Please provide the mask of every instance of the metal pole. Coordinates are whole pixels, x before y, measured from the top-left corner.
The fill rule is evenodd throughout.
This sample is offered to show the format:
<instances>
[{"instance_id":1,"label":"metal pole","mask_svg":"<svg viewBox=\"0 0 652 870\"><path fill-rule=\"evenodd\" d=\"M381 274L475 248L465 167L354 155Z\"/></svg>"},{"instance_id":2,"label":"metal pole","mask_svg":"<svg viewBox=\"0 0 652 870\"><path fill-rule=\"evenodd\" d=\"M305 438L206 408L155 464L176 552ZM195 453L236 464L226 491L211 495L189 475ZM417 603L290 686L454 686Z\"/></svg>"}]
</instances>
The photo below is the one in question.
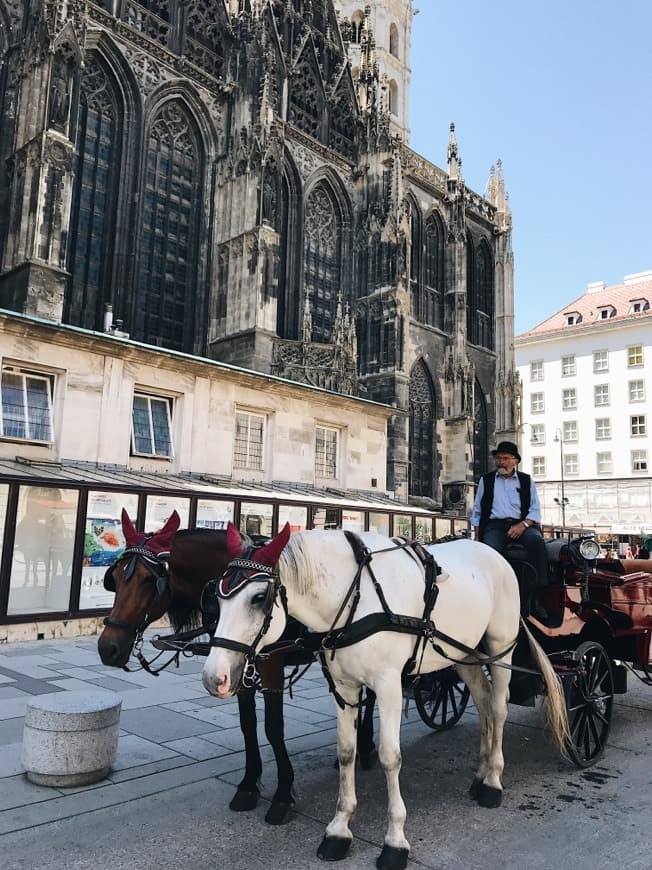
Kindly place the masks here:
<instances>
[{"instance_id":1,"label":"metal pole","mask_svg":"<svg viewBox=\"0 0 652 870\"><path fill-rule=\"evenodd\" d=\"M561 482L561 504L562 526L565 529L565 509L566 505L565 492L564 464L563 445L563 440L561 431L559 430L560 458Z\"/></svg>"}]
</instances>

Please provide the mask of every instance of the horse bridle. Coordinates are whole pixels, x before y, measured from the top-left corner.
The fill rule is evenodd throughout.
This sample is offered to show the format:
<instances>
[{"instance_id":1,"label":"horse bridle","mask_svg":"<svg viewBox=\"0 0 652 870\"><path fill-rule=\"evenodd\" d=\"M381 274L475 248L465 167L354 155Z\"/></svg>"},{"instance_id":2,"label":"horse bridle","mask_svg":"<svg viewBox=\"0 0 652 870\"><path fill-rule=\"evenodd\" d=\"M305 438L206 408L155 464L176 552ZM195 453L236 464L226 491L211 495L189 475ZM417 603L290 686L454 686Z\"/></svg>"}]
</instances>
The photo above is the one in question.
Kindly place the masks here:
<instances>
[{"instance_id":1,"label":"horse bridle","mask_svg":"<svg viewBox=\"0 0 652 870\"><path fill-rule=\"evenodd\" d=\"M219 599L226 600L233 597L251 582L267 581L268 588L263 607L263 622L254 640L249 644L222 637L212 636L209 646L233 650L244 654L245 661L239 685L232 691L237 692L243 686L247 688L258 687L260 681L254 660L261 655L255 652L259 643L270 627L274 609L280 599L287 620L288 614L286 589L281 582L278 572L273 568L245 557L240 557L229 562L222 577L222 581L215 586L215 596ZM237 581L229 589L224 583L224 578L235 570L238 570ZM256 572L252 574L244 573L251 571Z\"/></svg>"},{"instance_id":2,"label":"horse bridle","mask_svg":"<svg viewBox=\"0 0 652 870\"><path fill-rule=\"evenodd\" d=\"M126 548L113 565L106 571L104 579L104 586L107 591L116 591L115 581L112 575L114 570L121 561L130 560L124 570L124 581L128 582L133 573L138 562L145 565L156 579L156 583L148 604L142 621L138 624L110 616L105 617L103 621L105 626L125 629L135 632L134 649L139 654L143 641L143 635L151 620L151 612L162 600L165 595L170 595L169 574L167 562L168 552L156 554L146 548L147 537L140 545Z\"/></svg>"}]
</instances>

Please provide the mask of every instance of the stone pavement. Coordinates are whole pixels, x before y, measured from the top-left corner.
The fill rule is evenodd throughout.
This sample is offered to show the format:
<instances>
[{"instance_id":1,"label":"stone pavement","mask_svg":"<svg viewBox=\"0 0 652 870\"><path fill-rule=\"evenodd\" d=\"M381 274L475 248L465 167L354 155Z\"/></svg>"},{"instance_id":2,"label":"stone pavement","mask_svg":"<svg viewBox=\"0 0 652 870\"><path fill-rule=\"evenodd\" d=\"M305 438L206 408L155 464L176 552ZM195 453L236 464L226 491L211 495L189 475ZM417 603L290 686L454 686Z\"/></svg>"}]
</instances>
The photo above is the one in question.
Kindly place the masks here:
<instances>
[{"instance_id":1,"label":"stone pavement","mask_svg":"<svg viewBox=\"0 0 652 870\"><path fill-rule=\"evenodd\" d=\"M276 782L271 750L259 728L264 767L261 804L252 813L232 814L227 807L244 765L236 701L217 701L206 694L199 678L204 659L187 659L155 678L143 672L129 673L104 667L96 654L96 637L0 645L0 867L4 870L94 870L204 868L232 870L324 870L314 853L335 807L337 792L335 710L318 667L312 668L296 688L294 699L285 698L288 746L296 772L297 807L289 824L273 829L262 820ZM409 867L461 870L587 870L618 863L632 870L650 870L649 821L652 816L652 689L631 682L628 694L618 698L610 744L604 758L588 771L577 771L561 759L544 735L542 710L511 707L505 735L505 796L501 810L483 810L468 799L467 788L477 761L478 721L471 706L455 729L438 736L429 731L412 708L402 729L403 763L401 785L408 812L406 832L412 846ZM35 786L26 780L20 762L24 709L31 696L54 691L102 688L114 690L124 699L117 762L107 778L88 787L66 789ZM354 840L350 856L342 863L343 870L372 869L382 846L387 799L381 770L357 773L359 809L352 825Z\"/></svg>"}]
</instances>

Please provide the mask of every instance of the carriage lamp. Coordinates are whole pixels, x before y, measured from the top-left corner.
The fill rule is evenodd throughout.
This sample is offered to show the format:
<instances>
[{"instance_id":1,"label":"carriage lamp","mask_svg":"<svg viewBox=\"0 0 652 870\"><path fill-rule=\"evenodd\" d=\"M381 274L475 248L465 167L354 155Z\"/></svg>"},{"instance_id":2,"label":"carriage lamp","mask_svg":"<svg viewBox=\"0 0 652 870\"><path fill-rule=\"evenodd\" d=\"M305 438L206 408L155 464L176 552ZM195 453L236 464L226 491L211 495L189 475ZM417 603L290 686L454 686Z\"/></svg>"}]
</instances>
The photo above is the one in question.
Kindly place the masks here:
<instances>
[{"instance_id":1,"label":"carriage lamp","mask_svg":"<svg viewBox=\"0 0 652 870\"><path fill-rule=\"evenodd\" d=\"M597 541L593 539L583 539L579 546L579 551L582 557L588 561L593 561L600 555L600 547Z\"/></svg>"}]
</instances>

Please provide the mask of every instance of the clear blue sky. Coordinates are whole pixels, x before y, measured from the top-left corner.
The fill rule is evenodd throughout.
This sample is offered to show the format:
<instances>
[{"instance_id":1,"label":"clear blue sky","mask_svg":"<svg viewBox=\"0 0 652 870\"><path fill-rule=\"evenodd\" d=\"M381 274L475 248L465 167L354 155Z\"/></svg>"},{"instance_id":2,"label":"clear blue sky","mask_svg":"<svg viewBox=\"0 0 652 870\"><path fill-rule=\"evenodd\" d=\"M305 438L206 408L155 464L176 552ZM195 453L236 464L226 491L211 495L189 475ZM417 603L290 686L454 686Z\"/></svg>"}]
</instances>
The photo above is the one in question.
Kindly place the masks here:
<instances>
[{"instance_id":1,"label":"clear blue sky","mask_svg":"<svg viewBox=\"0 0 652 870\"><path fill-rule=\"evenodd\" d=\"M445 169L449 122L455 120L466 185L484 194L491 164L501 157L514 220L516 334L531 328L584 292L587 283L603 280L608 284L621 283L624 275L652 268L652 2L643 0L417 0L412 42L411 147L435 164Z\"/></svg>"}]
</instances>

